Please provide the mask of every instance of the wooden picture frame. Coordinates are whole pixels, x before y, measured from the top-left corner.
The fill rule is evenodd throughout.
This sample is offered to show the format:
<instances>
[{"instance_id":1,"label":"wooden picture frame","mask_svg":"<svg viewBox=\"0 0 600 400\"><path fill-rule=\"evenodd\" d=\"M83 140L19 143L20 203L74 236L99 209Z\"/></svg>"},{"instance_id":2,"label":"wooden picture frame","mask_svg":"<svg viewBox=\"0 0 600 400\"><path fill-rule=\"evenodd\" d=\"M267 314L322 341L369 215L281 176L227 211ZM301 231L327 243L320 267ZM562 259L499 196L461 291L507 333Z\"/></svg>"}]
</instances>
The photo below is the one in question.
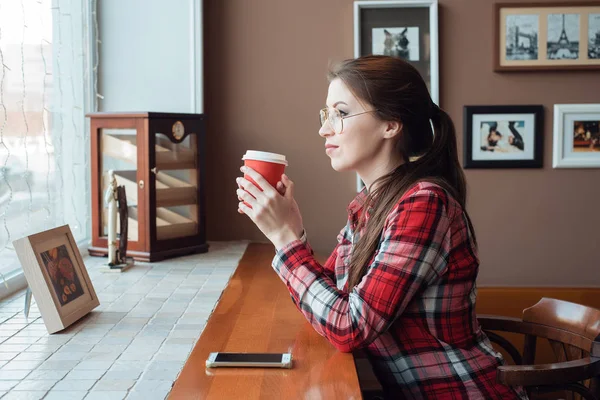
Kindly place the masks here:
<instances>
[{"instance_id":1,"label":"wooden picture frame","mask_svg":"<svg viewBox=\"0 0 600 400\"><path fill-rule=\"evenodd\" d=\"M438 0L400 0L366 1L354 1L354 58L372 54L379 54L396 56L404 59L413 65L420 73L426 82L433 102L439 105L439 62L438 39ZM359 176L356 175L357 193L363 189L364 185ZM394 43L394 46L386 47L383 42Z\"/></svg>"},{"instance_id":2,"label":"wooden picture frame","mask_svg":"<svg viewBox=\"0 0 600 400\"><path fill-rule=\"evenodd\" d=\"M497 3L494 7L494 70L498 72L505 71L575 70L600 69L600 1L577 1L557 3Z\"/></svg>"},{"instance_id":3,"label":"wooden picture frame","mask_svg":"<svg viewBox=\"0 0 600 400\"><path fill-rule=\"evenodd\" d=\"M87 314L100 304L74 238L68 225L58 227L13 241L13 245L23 269L24 274L48 331L51 334L64 329Z\"/></svg>"},{"instance_id":4,"label":"wooden picture frame","mask_svg":"<svg viewBox=\"0 0 600 400\"><path fill-rule=\"evenodd\" d=\"M600 168L600 104L554 104L553 150L553 168Z\"/></svg>"},{"instance_id":5,"label":"wooden picture frame","mask_svg":"<svg viewBox=\"0 0 600 400\"><path fill-rule=\"evenodd\" d=\"M476 106L465 106L463 118L464 130L464 168L543 168L543 116L544 110L542 105L478 105Z\"/></svg>"}]
</instances>

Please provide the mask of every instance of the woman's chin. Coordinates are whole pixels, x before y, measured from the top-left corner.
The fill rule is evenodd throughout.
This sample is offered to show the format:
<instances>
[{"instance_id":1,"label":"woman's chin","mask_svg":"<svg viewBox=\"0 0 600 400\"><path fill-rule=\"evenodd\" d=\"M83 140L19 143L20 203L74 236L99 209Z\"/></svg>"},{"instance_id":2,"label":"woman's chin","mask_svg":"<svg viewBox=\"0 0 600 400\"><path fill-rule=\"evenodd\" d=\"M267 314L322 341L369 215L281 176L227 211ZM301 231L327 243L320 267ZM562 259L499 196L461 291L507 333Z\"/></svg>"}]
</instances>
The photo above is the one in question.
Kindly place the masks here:
<instances>
[{"instance_id":1,"label":"woman's chin","mask_svg":"<svg viewBox=\"0 0 600 400\"><path fill-rule=\"evenodd\" d=\"M341 160L332 159L331 161L331 165L333 169L337 172L343 172L348 171L352 168L349 168L349 166L341 162L339 161Z\"/></svg>"}]
</instances>

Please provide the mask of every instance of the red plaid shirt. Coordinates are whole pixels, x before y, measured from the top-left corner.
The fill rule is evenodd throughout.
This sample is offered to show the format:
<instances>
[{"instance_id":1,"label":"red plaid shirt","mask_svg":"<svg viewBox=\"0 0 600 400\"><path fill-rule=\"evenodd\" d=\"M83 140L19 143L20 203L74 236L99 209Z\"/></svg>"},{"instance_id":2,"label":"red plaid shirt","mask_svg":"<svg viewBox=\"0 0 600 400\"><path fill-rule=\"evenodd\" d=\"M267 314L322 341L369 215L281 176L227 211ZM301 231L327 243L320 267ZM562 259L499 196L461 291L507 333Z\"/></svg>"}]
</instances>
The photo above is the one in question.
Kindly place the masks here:
<instances>
[{"instance_id":1,"label":"red plaid shirt","mask_svg":"<svg viewBox=\"0 0 600 400\"><path fill-rule=\"evenodd\" d=\"M312 250L305 240L294 241L277 252L273 261L273 267L287 286L294 302L317 332L326 338L340 351L349 352L360 348L364 349L382 386L396 397L415 399L496 399L527 398L522 390L515 391L496 382L496 370L503 362L501 355L494 351L478 324L475 313L476 281L479 261L461 206L440 187L430 183L418 183L403 195L386 220L381 240L366 274L358 285L349 292L347 283L349 262L353 244L362 233L355 230L366 198L366 191L361 192L348 207L348 223L338 236L338 244L323 267L314 259Z\"/></svg>"}]
</instances>

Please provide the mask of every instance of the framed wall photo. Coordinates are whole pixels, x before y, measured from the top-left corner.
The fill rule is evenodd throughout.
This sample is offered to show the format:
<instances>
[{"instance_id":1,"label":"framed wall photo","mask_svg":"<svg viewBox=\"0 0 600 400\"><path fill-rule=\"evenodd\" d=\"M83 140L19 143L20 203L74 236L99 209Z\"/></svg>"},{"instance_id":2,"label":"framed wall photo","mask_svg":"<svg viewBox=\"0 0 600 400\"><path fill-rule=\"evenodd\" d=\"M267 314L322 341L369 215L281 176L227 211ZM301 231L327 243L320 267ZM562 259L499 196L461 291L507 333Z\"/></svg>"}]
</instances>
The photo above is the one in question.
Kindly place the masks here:
<instances>
[{"instance_id":1,"label":"framed wall photo","mask_svg":"<svg viewBox=\"0 0 600 400\"><path fill-rule=\"evenodd\" d=\"M553 153L553 168L600 168L600 104L554 104Z\"/></svg>"},{"instance_id":2,"label":"framed wall photo","mask_svg":"<svg viewBox=\"0 0 600 400\"><path fill-rule=\"evenodd\" d=\"M32 292L44 322L49 333L54 333L67 327L88 313L99 305L99 301L89 277L75 241L68 225L65 225L16 240L13 244L24 272L25 277Z\"/></svg>"},{"instance_id":3,"label":"framed wall photo","mask_svg":"<svg viewBox=\"0 0 600 400\"><path fill-rule=\"evenodd\" d=\"M399 57L413 64L420 71L427 84L434 103L439 104L438 41L438 5L437 0L424 0L402 1L386 0L388 1L354 1L354 57L375 54L389 55Z\"/></svg>"},{"instance_id":4,"label":"framed wall photo","mask_svg":"<svg viewBox=\"0 0 600 400\"><path fill-rule=\"evenodd\" d=\"M569 70L600 69L600 0L586 2L576 1L561 3L499 3L494 6L494 32L495 42L494 51L495 71L554 70Z\"/></svg>"},{"instance_id":5,"label":"framed wall photo","mask_svg":"<svg viewBox=\"0 0 600 400\"><path fill-rule=\"evenodd\" d=\"M499 105L481 106L464 106L464 168L543 168L543 105Z\"/></svg>"},{"instance_id":6,"label":"framed wall photo","mask_svg":"<svg viewBox=\"0 0 600 400\"><path fill-rule=\"evenodd\" d=\"M420 73L427 85L433 101L439 105L439 75L438 36L438 0L386 0L384 1L354 1L354 57L377 54L399 57L411 63ZM361 191L364 186L357 175L357 191Z\"/></svg>"}]
</instances>

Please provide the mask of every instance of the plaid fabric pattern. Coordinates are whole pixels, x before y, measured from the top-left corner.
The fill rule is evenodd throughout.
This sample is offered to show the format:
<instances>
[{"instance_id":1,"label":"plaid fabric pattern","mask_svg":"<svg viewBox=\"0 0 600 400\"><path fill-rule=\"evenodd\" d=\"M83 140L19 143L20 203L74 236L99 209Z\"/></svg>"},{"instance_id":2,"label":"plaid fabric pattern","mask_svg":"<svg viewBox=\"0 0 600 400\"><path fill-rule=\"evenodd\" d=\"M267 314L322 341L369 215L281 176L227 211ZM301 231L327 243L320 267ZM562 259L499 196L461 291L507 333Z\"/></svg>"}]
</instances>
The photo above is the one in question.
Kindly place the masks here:
<instances>
[{"instance_id":1,"label":"plaid fabric pattern","mask_svg":"<svg viewBox=\"0 0 600 400\"><path fill-rule=\"evenodd\" d=\"M341 351L348 352L362 348L368 356L382 386L396 398L421 399L506 399L527 398L523 390L514 390L495 382L497 367L503 363L501 355L494 351L478 324L475 313L476 281L479 261L461 206L439 186L429 183L418 183L404 194L387 218L380 243L361 282L349 292L347 283L349 262L353 245L362 233L355 230L366 199L366 191L361 192L348 207L348 222L338 236L338 244L324 266L314 259L312 250L306 240L297 240L276 252L272 266L287 286L293 301L315 330Z\"/></svg>"}]
</instances>

